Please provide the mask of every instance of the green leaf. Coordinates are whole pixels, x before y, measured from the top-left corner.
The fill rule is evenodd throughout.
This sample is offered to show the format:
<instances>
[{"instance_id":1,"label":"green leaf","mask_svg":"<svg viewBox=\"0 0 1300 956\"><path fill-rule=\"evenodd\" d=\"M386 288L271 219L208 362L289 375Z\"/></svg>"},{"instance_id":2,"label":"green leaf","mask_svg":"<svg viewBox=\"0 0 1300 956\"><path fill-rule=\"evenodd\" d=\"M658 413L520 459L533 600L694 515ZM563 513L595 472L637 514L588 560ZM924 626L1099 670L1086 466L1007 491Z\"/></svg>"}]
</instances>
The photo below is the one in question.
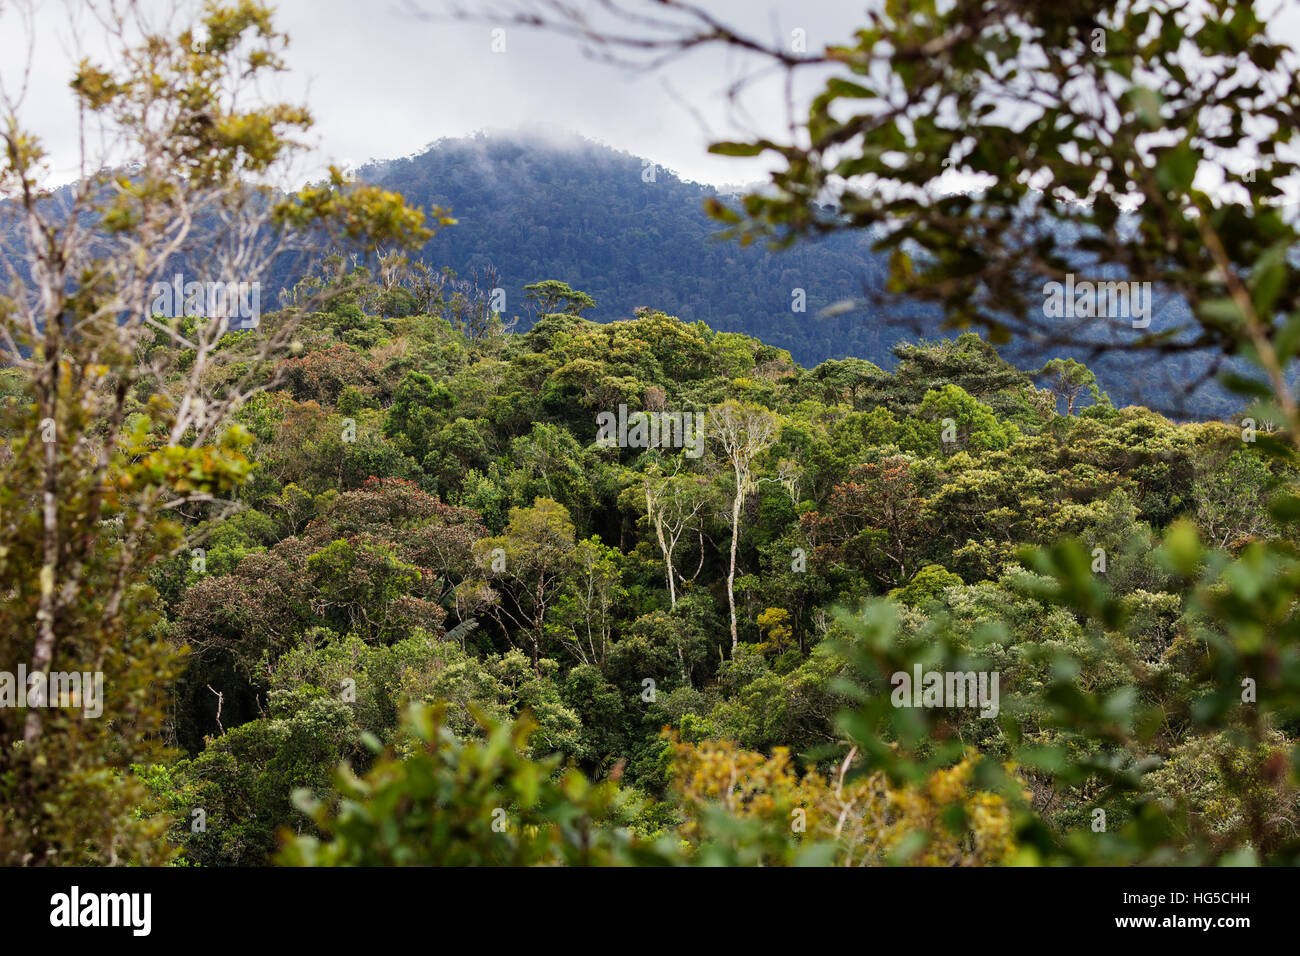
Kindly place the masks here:
<instances>
[{"instance_id":1,"label":"green leaf","mask_svg":"<svg viewBox=\"0 0 1300 956\"><path fill-rule=\"evenodd\" d=\"M1155 172L1157 182L1164 191L1177 195L1185 195L1190 192L1199 163L1199 156L1187 143L1180 143L1175 146L1158 151Z\"/></svg>"},{"instance_id":2,"label":"green leaf","mask_svg":"<svg viewBox=\"0 0 1300 956\"><path fill-rule=\"evenodd\" d=\"M838 77L829 79L825 91L835 97L858 98L878 98L878 94L872 90L851 81Z\"/></svg>"},{"instance_id":3,"label":"green leaf","mask_svg":"<svg viewBox=\"0 0 1300 956\"><path fill-rule=\"evenodd\" d=\"M1200 306L1199 313L1202 318L1216 324L1226 326L1234 326L1243 323L1243 317L1240 309L1233 299L1224 297L1205 301Z\"/></svg>"},{"instance_id":4,"label":"green leaf","mask_svg":"<svg viewBox=\"0 0 1300 956\"><path fill-rule=\"evenodd\" d=\"M1270 319L1274 304L1286 282L1288 269L1286 255L1288 244L1278 243L1271 247L1260 257L1251 273L1249 284L1255 309L1262 320Z\"/></svg>"},{"instance_id":5,"label":"green leaf","mask_svg":"<svg viewBox=\"0 0 1300 956\"><path fill-rule=\"evenodd\" d=\"M750 157L759 155L767 148L760 143L745 143L729 141L721 141L712 144L708 147L708 151L713 154L738 157Z\"/></svg>"}]
</instances>

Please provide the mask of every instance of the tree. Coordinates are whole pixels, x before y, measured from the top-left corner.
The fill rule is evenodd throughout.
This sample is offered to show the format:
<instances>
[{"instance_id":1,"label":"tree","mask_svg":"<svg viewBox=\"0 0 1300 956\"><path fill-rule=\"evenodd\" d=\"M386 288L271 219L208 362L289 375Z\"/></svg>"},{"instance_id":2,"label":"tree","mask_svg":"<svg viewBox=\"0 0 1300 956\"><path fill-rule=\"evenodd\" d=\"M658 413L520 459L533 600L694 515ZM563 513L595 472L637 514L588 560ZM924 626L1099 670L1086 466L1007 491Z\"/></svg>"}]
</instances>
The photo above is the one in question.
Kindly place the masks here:
<instances>
[{"instance_id":1,"label":"tree","mask_svg":"<svg viewBox=\"0 0 1300 956\"><path fill-rule=\"evenodd\" d=\"M436 631L446 613L438 606L415 596L424 582L423 570L402 561L392 546L368 534L330 542L307 559L305 569L307 580L315 594L312 604L327 626L340 634L358 634L368 641L387 642L404 635L417 625Z\"/></svg>"},{"instance_id":2,"label":"tree","mask_svg":"<svg viewBox=\"0 0 1300 956\"><path fill-rule=\"evenodd\" d=\"M917 417L926 423L916 430L913 438L905 438L902 444L910 450L929 455L949 455L962 450L978 451L1007 448L1019 433L1015 425L999 421L989 407L971 396L958 385L945 385L940 388L927 391L917 411Z\"/></svg>"},{"instance_id":3,"label":"tree","mask_svg":"<svg viewBox=\"0 0 1300 956\"><path fill-rule=\"evenodd\" d=\"M648 521L655 531L656 540L664 560L671 608L675 609L677 603L676 578L679 574L674 563L674 554L681 537L696 521L709 499L709 483L706 477L677 471L670 475L663 475L657 466L651 466L641 478ZM677 468L682 464L678 459Z\"/></svg>"},{"instance_id":4,"label":"tree","mask_svg":"<svg viewBox=\"0 0 1300 956\"><path fill-rule=\"evenodd\" d=\"M384 431L387 436L404 436L416 461L422 461L430 453L437 430L443 423L444 410L452 404L451 395L445 385L437 384L429 374L409 370L394 391L394 402L387 412L384 421Z\"/></svg>"},{"instance_id":5,"label":"tree","mask_svg":"<svg viewBox=\"0 0 1300 956\"><path fill-rule=\"evenodd\" d=\"M886 376L882 370L870 362L857 358L849 358L841 360L830 360L823 362L803 375L801 382L828 404L846 400L850 407L857 410L860 393L867 391Z\"/></svg>"},{"instance_id":6,"label":"tree","mask_svg":"<svg viewBox=\"0 0 1300 956\"><path fill-rule=\"evenodd\" d=\"M822 512L811 512L802 516L802 523L819 560L843 570L864 571L886 587L901 585L911 578L935 532L928 518L914 460L900 456L856 466L851 470L848 481L836 486Z\"/></svg>"},{"instance_id":7,"label":"tree","mask_svg":"<svg viewBox=\"0 0 1300 956\"><path fill-rule=\"evenodd\" d=\"M184 861L193 866L265 866L277 848L280 829L298 832L312 827L295 809L290 796L301 787L324 799L331 793L331 770L345 759L355 762L367 756L361 745L352 707L333 696L320 695L295 711L245 723L210 740L202 753L167 767L153 766L145 781L174 821L168 838L184 849ZM204 828L193 829L199 811Z\"/></svg>"},{"instance_id":8,"label":"tree","mask_svg":"<svg viewBox=\"0 0 1300 956\"><path fill-rule=\"evenodd\" d=\"M260 316L260 283L268 264L325 235L418 244L431 236L423 215L389 192L350 184L334 169L326 181L287 195L265 186L287 170L311 121L306 109L259 96L266 77L281 69L284 37L274 29L269 8L249 1L160 18L131 3L97 11L110 58L104 65L83 58L71 82L82 120L81 180L59 191L47 188L41 144L27 130L15 90L1 88L0 255L7 265L0 297L0 363L24 375L23 402L5 406L0 431L0 660L26 662L31 673L101 671L108 696L102 720L82 720L50 705L43 682L24 708L0 708L0 860L12 863L157 862L167 851L126 767L154 752L162 714L155 693L175 676L178 656L151 629L150 591L140 583L153 561L186 545L177 516L186 509L215 510L248 473L247 434L229 416L266 383L265 366L293 339L295 316ZM175 265L182 262L193 283L174 288ZM144 405L137 401L137 388L160 383ZM188 365L169 365L181 353Z\"/></svg>"},{"instance_id":9,"label":"tree","mask_svg":"<svg viewBox=\"0 0 1300 956\"><path fill-rule=\"evenodd\" d=\"M451 270L445 269L435 278L431 278L431 291L437 312L442 315L478 349L490 352L499 344L502 336L514 324L513 320L507 322L497 308L495 292L501 288L501 281L496 269L488 268L481 271L474 271L467 279L458 279Z\"/></svg>"},{"instance_id":10,"label":"tree","mask_svg":"<svg viewBox=\"0 0 1300 956\"><path fill-rule=\"evenodd\" d=\"M538 669L543 650L547 611L568 585L567 576L572 567L575 544L575 529L568 510L551 498L537 497L530 508L511 508L507 525L502 535L480 539L473 546L475 561L504 592L507 599L494 606L491 612L505 631L505 621L512 623L530 649L533 666Z\"/></svg>"},{"instance_id":11,"label":"tree","mask_svg":"<svg viewBox=\"0 0 1300 956\"><path fill-rule=\"evenodd\" d=\"M565 643L582 663L603 669L617 618L618 607L628 596L622 584L621 552L600 542L598 535L578 542L572 552L573 569L569 589L557 607L565 633Z\"/></svg>"},{"instance_id":12,"label":"tree","mask_svg":"<svg viewBox=\"0 0 1300 956\"><path fill-rule=\"evenodd\" d=\"M1216 468L1198 476L1193 485L1192 494L1196 507L1196 524L1209 543L1216 548L1235 548L1255 538L1272 537L1278 530L1268 512L1268 501L1277 484L1262 457L1237 450Z\"/></svg>"},{"instance_id":13,"label":"tree","mask_svg":"<svg viewBox=\"0 0 1300 956\"><path fill-rule=\"evenodd\" d=\"M583 311L596 307L596 301L585 293L571 288L568 284L557 280L545 280L524 287L527 300L537 302L539 313L543 315L559 313L566 313L579 317Z\"/></svg>"},{"instance_id":14,"label":"tree","mask_svg":"<svg viewBox=\"0 0 1300 956\"><path fill-rule=\"evenodd\" d=\"M800 776L787 747L775 747L771 756L741 749L731 740L711 740L693 744L673 740L673 791L686 819L682 833L698 851L693 861L700 865L794 865L812 863L858 866L886 863L933 866L994 865L1011 861L1017 848L1013 831L1013 808L1003 797L976 789L975 760L967 759L912 784L895 788L881 774L848 776L859 755L852 750L828 777L811 771ZM803 819L805 837L791 825L792 819Z\"/></svg>"},{"instance_id":15,"label":"tree","mask_svg":"<svg viewBox=\"0 0 1300 956\"><path fill-rule=\"evenodd\" d=\"M731 537L727 581L727 589L733 655L739 640L735 604L735 575L741 518L746 499L756 486L753 475L756 460L778 440L780 425L777 416L761 406L728 400L709 409L707 421L710 435L721 446L724 458L731 467L734 484L731 499L730 517Z\"/></svg>"},{"instance_id":16,"label":"tree","mask_svg":"<svg viewBox=\"0 0 1300 956\"><path fill-rule=\"evenodd\" d=\"M894 377L877 385L872 396L899 413L912 414L928 391L951 384L959 387L1003 416L1018 410L1022 403L1020 396L1030 381L1029 375L1007 362L988 341L969 331L953 339L898 344L891 350L897 361Z\"/></svg>"},{"instance_id":17,"label":"tree","mask_svg":"<svg viewBox=\"0 0 1300 956\"><path fill-rule=\"evenodd\" d=\"M1076 402L1086 393L1095 401L1100 400L1100 394L1094 373L1084 365L1072 359L1055 358L1047 362L1038 374L1047 378L1047 386L1058 401L1064 400L1066 404L1066 416L1073 415Z\"/></svg>"},{"instance_id":18,"label":"tree","mask_svg":"<svg viewBox=\"0 0 1300 956\"><path fill-rule=\"evenodd\" d=\"M381 754L364 779L342 773L337 780L343 803L319 800L307 790L295 795L298 804L324 836L303 835L287 843L280 861L289 865L326 866L608 865L641 862L647 864L672 862L671 847L639 842L622 827L604 825L615 815L618 787L611 781L592 785L577 769L559 770L560 755L538 761L527 756L527 743L535 725L527 719L501 723L483 718L486 741L460 740L445 727L445 707L412 708L407 718L414 752L404 756Z\"/></svg>"}]
</instances>

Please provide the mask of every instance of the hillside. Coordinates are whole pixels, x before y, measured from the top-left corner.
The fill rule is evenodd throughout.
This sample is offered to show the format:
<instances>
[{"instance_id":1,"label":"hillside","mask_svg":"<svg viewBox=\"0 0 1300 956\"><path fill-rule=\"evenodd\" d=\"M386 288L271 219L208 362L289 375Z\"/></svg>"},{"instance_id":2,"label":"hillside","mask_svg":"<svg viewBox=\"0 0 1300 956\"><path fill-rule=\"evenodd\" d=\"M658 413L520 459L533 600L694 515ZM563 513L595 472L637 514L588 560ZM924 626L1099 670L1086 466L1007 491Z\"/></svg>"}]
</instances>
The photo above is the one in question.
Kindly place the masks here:
<instances>
[{"instance_id":1,"label":"hillside","mask_svg":"<svg viewBox=\"0 0 1300 956\"><path fill-rule=\"evenodd\" d=\"M975 335L900 350L893 375L860 361L800 368L770 344L652 312L615 324L550 314L527 333L468 340L439 315L365 316L348 304L307 318L300 330L303 353L280 364L281 384L240 411L254 468L235 518L194 522L205 548L201 567L185 552L160 562L151 576L168 642L193 649L177 691L171 731L189 755L150 783L177 821L170 835L191 863L262 864L274 853L276 829L304 825L289 798L296 786L329 793L328 772L342 759L367 769L366 735L404 747L400 716L409 702L447 700L446 726L462 740L480 735L469 707L499 722L530 712L538 724L529 753L558 753L595 779L616 775L629 798L647 802L623 819L637 834L692 833L698 807L673 779L748 765L783 774L776 747L823 769L837 713L902 665L857 657L852 642L883 640L900 661L947 627L949 664L978 659L1000 674L1000 692L1025 740L1049 749L1086 746L1081 734L1045 731L1044 669L1060 654L1082 659L1080 679L1098 699L1127 693L1123 654L1178 679L1152 690L1156 707L1176 712L1205 687L1184 641L1172 639L1187 598L1155 552L1160 536L1183 518L1230 547L1270 529L1263 502L1295 473L1242 450L1237 430L1217 423L1177 425L1145 409L1096 405L1069 416ZM1090 624L1031 597L1016 554L1023 545L1049 547L1070 536L1106 553L1106 582L1133 612L1116 656L1092 646ZM596 425L622 406L704 414L700 444L646 449L630 436L603 445ZM995 802L996 834L976 838L976 853L946 844L926 855L932 863L989 863L1007 858L1006 808ZM1197 763L1197 738L1180 730L1157 744L1169 767L1148 785L1164 798ZM722 437L732 418L745 442L763 447L740 508ZM1008 746L998 724L967 711L941 730L1001 756ZM1043 815L1054 831L1086 828L1091 798L1047 777L1062 795ZM835 619L825 611L888 594L900 618ZM239 338L223 351L214 378L247 361L251 340ZM1198 800L1228 799L1220 782L1197 784ZM185 823L202 806L209 830L194 834ZM980 636L994 619L1004 631L992 646ZM768 859L786 859L796 845L779 840ZM831 803L828 795L800 791L795 799Z\"/></svg>"},{"instance_id":2,"label":"hillside","mask_svg":"<svg viewBox=\"0 0 1300 956\"><path fill-rule=\"evenodd\" d=\"M517 131L438 141L416 156L367 165L358 177L402 193L412 205L449 207L459 222L423 246L422 258L433 267L449 267L463 276L495 267L506 292L506 312L528 326L522 287L544 279L558 279L593 296L597 304L587 317L605 321L627 318L643 305L689 321L701 320L715 330L741 332L788 351L798 363L810 367L828 358L864 358L886 368L893 366L893 345L943 333L935 310L899 298L875 305L887 277L887 258L872 251L870 235L842 232L777 252L715 238L722 227L704 213L704 201L718 194L712 187L683 180L659 167L648 182L651 161L577 137ZM1089 363L1116 404L1144 404L1199 418L1229 415L1240 405L1212 384L1184 396L1175 384L1197 383L1209 362L1199 353L1163 358L1156 367L1115 351L1095 355L1019 343L1004 352L1019 368L1032 369L1061 354ZM1186 315L1178 302L1155 315L1153 328ZM862 304L856 309L822 318L821 311L851 299ZM796 289L804 291L805 312L792 311Z\"/></svg>"},{"instance_id":3,"label":"hillside","mask_svg":"<svg viewBox=\"0 0 1300 956\"><path fill-rule=\"evenodd\" d=\"M591 294L598 304L591 317L602 320L630 317L638 306L650 306L689 321L702 320L716 330L744 332L791 351L796 360L809 365L827 357L885 358L898 333L877 322L814 319L819 310L862 293L862 276L879 282L884 264L861 237L837 237L781 254L714 239L720 227L703 213L703 201L717 194L712 187L681 180L665 168L650 170L649 161L575 137L544 137L534 132L440 141L416 157L372 165L359 171L359 176L402 193L412 203L450 207L459 221L456 229L444 231L423 248L425 260L464 273L489 267L499 269L510 303L522 304L522 286L546 278L557 278ZM806 291L806 312L796 313L790 309L795 288Z\"/></svg>"},{"instance_id":4,"label":"hillside","mask_svg":"<svg viewBox=\"0 0 1300 956\"><path fill-rule=\"evenodd\" d=\"M713 187L679 179L669 170L651 166L651 161L577 137L514 131L438 141L413 157L369 163L357 172L358 178L400 193L413 206L450 209L458 225L438 232L415 256L433 269L449 269L462 278L496 276L505 293L505 314L526 332L535 317L523 287L545 279L561 280L591 296L597 304L585 316L598 321L621 320L645 307L723 331L747 334L788 352L796 362L809 368L827 359L861 358L892 369L898 344L955 335L932 306L884 295L888 257L873 251L870 233L849 231L809 240L780 251L718 238L722 226L704 212L704 202L719 195ZM1121 349L1079 350L1018 340L1000 347L1003 357L1022 370L1035 371L1051 358L1072 357L1090 366L1115 405L1144 405L1181 418L1228 418L1243 405L1213 380L1209 351L1177 353L1152 360ZM267 305L311 268L311 259L289 253L275 260L263 281ZM1157 303L1151 330L1183 323L1189 315L1183 302ZM203 256L197 248L174 258L175 271L199 272L187 263ZM70 200L72 185L55 190L58 203Z\"/></svg>"}]
</instances>

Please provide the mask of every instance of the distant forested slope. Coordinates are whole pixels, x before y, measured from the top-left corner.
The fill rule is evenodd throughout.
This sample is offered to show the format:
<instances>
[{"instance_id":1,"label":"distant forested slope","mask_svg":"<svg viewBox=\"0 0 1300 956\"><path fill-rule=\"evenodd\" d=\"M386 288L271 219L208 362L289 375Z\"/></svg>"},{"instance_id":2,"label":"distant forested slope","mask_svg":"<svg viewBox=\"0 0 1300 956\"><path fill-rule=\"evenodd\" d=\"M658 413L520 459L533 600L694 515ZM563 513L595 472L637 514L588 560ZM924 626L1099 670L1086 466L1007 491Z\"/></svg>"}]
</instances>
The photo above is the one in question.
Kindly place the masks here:
<instances>
[{"instance_id":1,"label":"distant forested slope","mask_svg":"<svg viewBox=\"0 0 1300 956\"><path fill-rule=\"evenodd\" d=\"M650 169L646 160L574 137L559 142L525 134L519 138L496 135L441 141L421 155L367 167L359 175L402 192L413 202L451 207L460 225L439 235L424 248L426 261L464 273L495 266L507 292L509 314L523 313L523 285L547 278L561 279L593 296L598 304L591 317L604 320L630 317L638 306L650 306L689 321L702 320L717 330L741 331L788 350L799 362L811 365L827 357L862 357L886 362L902 331L861 316L818 319L815 314L836 302L863 295L864 281L878 282L884 275L884 260L871 252L866 237L839 236L781 253L714 239L720 227L703 213L702 203L715 189L682 180L663 168ZM791 311L796 289L806 294L806 312Z\"/></svg>"},{"instance_id":2,"label":"distant forested slope","mask_svg":"<svg viewBox=\"0 0 1300 956\"><path fill-rule=\"evenodd\" d=\"M722 227L704 212L704 201L719 194L713 187L683 180L644 159L577 137L514 132L441 140L413 157L371 163L358 171L359 178L402 193L412 205L449 208L459 223L442 231L421 250L420 258L434 269L449 268L461 277L486 276L493 269L506 294L505 311L525 331L533 321L524 286L546 279L560 280L594 297L597 306L585 315L600 322L629 318L642 306L722 331L745 333L788 352L807 368L829 359L864 358L886 369L895 366L895 345L948 335L935 308L896 297L882 299L888 268L886 255L872 251L873 236L844 232L775 252L758 243L748 246L716 238ZM1019 341L998 347L1005 358L1022 369L1036 370L1053 357L1070 356L1087 363L1116 405L1143 405L1180 418L1229 417L1242 405L1209 378L1210 358L1203 352L1180 353L1155 359L1116 348L1099 354ZM295 285L312 263L297 253L281 257L263 279L265 308L273 308L279 293ZM1151 331L1187 319L1185 304L1175 301L1156 308ZM176 271L198 273L180 256ZM797 294L803 299L802 312L792 308Z\"/></svg>"},{"instance_id":3,"label":"distant forested slope","mask_svg":"<svg viewBox=\"0 0 1300 956\"><path fill-rule=\"evenodd\" d=\"M358 172L361 178L401 192L414 204L450 207L459 224L438 234L423 250L424 261L466 275L495 267L507 296L506 313L529 325L523 286L544 279L559 279L593 296L598 306L587 316L604 321L630 317L642 305L688 320L702 320L715 330L742 332L789 351L800 364L811 366L829 358L859 357L892 368L895 343L940 335L939 315L926 307L900 299L827 317L818 313L845 300L865 300L882 290L887 271L886 257L871 250L871 235L839 234L779 252L715 238L721 227L704 213L704 200L718 194L712 187L684 181L663 168L650 168L649 161L575 136L549 137L530 131L441 140L414 157L370 164ZM1208 362L1199 354L1163 358L1158 366L1117 353L1074 355L1095 369L1102 386L1117 404L1137 403L1209 417L1229 414L1240 406L1212 384L1188 398L1178 388L1202 378ZM1035 368L1064 350L1031 346L1003 352L1021 368ZM1155 315L1154 327L1179 316L1180 302ZM803 313L791 309L797 289L807 297Z\"/></svg>"}]
</instances>

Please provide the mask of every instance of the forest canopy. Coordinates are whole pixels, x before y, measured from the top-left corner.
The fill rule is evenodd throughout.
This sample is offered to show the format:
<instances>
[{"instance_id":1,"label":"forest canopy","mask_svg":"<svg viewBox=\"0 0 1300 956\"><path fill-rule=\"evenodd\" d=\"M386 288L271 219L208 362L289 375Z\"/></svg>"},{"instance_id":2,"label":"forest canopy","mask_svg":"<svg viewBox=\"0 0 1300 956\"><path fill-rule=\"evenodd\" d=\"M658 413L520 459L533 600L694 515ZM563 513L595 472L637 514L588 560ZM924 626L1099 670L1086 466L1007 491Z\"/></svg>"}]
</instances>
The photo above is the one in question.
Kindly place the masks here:
<instances>
[{"instance_id":1,"label":"forest canopy","mask_svg":"<svg viewBox=\"0 0 1300 956\"><path fill-rule=\"evenodd\" d=\"M873 342L885 355L799 363L782 344L680 315L671 301L603 309L618 284L526 270L455 273L429 251L470 222L383 179L330 170L309 185L280 186L313 123L307 108L262 97L286 46L266 6L215 2L159 27L138 13L108 23L116 61L81 61L70 84L86 123L86 179L60 191L43 186L45 153L8 98L0 187L5 283L0 295L0 865L1215 865L1300 863L1299 467L1294 358L1300 350L1295 224L1277 208L1300 101L1289 50L1269 39L1250 4L1208 3L1209 17L1164 4L902 4L890 0L855 37L804 58L748 45L783 67L835 70L791 141L716 142L719 155L777 157L769 186L704 209L743 248L769 244L753 273L869 246L888 262L888 292L942 314L944 336ZM1096 319L1122 319L1114 346L1129 367L1205 349L1238 413L1188 422L1112 398L1077 349L1098 346ZM1173 330L1085 310L1068 329L1031 291L1084 272L1090 295L1115 268L1184 302ZM1246 138L1259 152L1255 192L1212 196L1195 177ZM966 195L929 191L953 161L993 181ZM1038 106L1017 128L984 99L993 90ZM705 33L665 43L745 45L745 38L705 21ZM1048 350L1028 371L1007 357L1026 338ZM1078 83L1102 98L1099 119L1061 91ZM244 295L253 275L281 282L281 297ZM1185 82L1188 48L1211 81ZM417 179L438 156L389 169ZM646 178L619 189L621 217ZM597 211L559 209L571 225Z\"/></svg>"}]
</instances>

